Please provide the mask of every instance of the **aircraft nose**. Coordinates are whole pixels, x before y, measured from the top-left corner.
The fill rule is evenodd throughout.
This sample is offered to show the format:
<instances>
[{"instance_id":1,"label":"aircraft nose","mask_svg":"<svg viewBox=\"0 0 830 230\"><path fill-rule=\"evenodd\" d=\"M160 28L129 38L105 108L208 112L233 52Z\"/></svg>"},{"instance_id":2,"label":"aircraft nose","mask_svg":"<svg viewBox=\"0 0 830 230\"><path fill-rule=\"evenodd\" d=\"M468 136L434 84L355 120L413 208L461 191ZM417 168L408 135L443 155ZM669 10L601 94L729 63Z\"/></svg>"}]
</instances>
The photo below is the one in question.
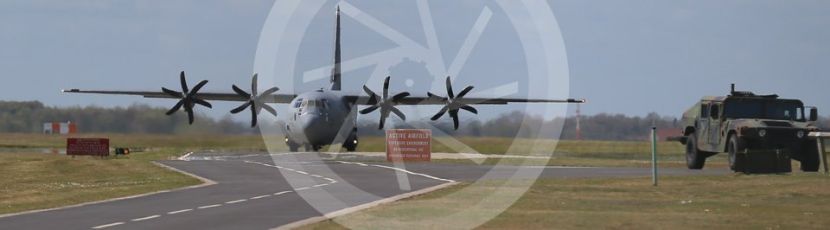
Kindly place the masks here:
<instances>
[{"instance_id":1,"label":"aircraft nose","mask_svg":"<svg viewBox=\"0 0 830 230\"><path fill-rule=\"evenodd\" d=\"M324 126L321 122L321 117L317 115L313 114L307 114L303 117L302 122L302 127L305 132L305 133L309 134L316 133L316 131L320 129Z\"/></svg>"}]
</instances>

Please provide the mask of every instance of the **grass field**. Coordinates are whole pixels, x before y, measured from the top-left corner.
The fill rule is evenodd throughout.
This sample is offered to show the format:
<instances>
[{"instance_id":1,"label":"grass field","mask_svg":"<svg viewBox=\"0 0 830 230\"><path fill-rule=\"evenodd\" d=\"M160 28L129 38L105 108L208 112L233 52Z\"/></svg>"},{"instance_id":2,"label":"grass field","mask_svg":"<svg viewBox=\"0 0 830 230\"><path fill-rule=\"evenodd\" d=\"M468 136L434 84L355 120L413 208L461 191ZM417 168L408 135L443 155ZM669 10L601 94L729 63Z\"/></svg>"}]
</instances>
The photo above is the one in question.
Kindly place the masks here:
<instances>
[{"instance_id":1,"label":"grass field","mask_svg":"<svg viewBox=\"0 0 830 230\"><path fill-rule=\"evenodd\" d=\"M65 148L65 136L53 135L2 134L0 138L0 148L5 148L14 153L0 153L0 214L11 213L29 210L49 208L178 188L202 183L197 179L156 166L152 162L182 155L188 151L206 149L248 149L261 150L265 148L260 136L207 136L137 135L83 135L89 137L110 137L112 146L135 147L147 150L143 152L135 152L127 157L111 157L105 160L93 157L81 157L71 158L67 156L36 152L28 152L40 148Z\"/></svg>"},{"instance_id":2,"label":"grass field","mask_svg":"<svg viewBox=\"0 0 830 230\"><path fill-rule=\"evenodd\" d=\"M664 177L658 187L653 187L649 178L555 179L543 179L536 181L524 195L504 212L490 220L486 213L494 208L486 202L500 197L498 188L504 181L490 181L460 185L424 195L354 213L305 227L303 229L342 229L346 226L367 229L399 229L403 226L420 229L425 229L468 226L479 220L487 220L479 229L782 229L827 229L830 225L830 219L826 218L830 212L830 179L820 174L798 174L790 175L748 175L680 177ZM520 192L511 190L508 185L506 192Z\"/></svg>"},{"instance_id":3,"label":"grass field","mask_svg":"<svg viewBox=\"0 0 830 230\"><path fill-rule=\"evenodd\" d=\"M146 152L135 152L127 157L111 158L104 160L91 157L78 157L73 159L64 155L37 153L38 148L65 148L65 136L30 134L0 134L0 214L54 207L132 195L199 184L198 180L155 166L151 161L174 158L190 151L215 150L242 151L262 151L267 149L262 137L258 135L225 136L209 135L142 135L100 134L82 135L86 137L108 137L112 146L138 148ZM650 164L650 144L645 142L572 141L537 140L493 138L464 138L457 139L477 152L488 154L539 155L557 146L551 160L531 160L530 164L547 165L605 166L645 167ZM636 187L635 179L597 179L593 180L543 180L537 187L546 183L571 185L571 187L540 187L527 195L530 203L537 199L545 199L546 194L565 194L569 191L575 196L589 195L604 196L604 193L582 193L580 188L613 190L619 186L620 195L638 196L651 187ZM673 142L659 142L660 167L684 167L683 146ZM690 188L701 185L712 186L711 181L737 179L732 177L712 180L693 178L678 179L656 190L669 194L672 186L679 188L688 183ZM383 139L378 137L363 137L358 151L384 152ZM453 141L439 138L433 144L433 152L457 152L458 149L448 147ZM487 159L486 164L504 163L529 164L525 161L514 159ZM819 178L798 175L792 183L798 184L812 184ZM706 167L725 167L726 160L721 156L715 156ZM717 189L740 190L727 184L724 188L717 187L707 188L701 191ZM792 178L783 176L771 178L784 182ZM736 177L750 178L761 184L760 177ZM279 142L282 138L276 137L267 140ZM471 162L463 160L442 160L452 162ZM529 148L534 141L538 149ZM782 186L771 182L770 187ZM562 188L571 188L571 190L557 190ZM579 187L590 185L599 187Z\"/></svg>"}]
</instances>

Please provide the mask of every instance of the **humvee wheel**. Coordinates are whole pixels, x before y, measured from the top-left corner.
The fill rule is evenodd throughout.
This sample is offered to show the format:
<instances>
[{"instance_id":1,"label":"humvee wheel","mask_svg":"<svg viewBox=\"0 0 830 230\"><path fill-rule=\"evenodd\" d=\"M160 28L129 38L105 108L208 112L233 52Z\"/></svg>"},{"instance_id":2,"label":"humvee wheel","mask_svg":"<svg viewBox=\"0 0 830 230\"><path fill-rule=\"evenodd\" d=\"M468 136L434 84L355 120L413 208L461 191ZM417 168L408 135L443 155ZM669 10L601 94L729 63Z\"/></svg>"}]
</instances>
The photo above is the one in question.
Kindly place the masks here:
<instances>
[{"instance_id":1,"label":"humvee wheel","mask_svg":"<svg viewBox=\"0 0 830 230\"><path fill-rule=\"evenodd\" d=\"M696 137L694 133L690 133L687 138L686 145L686 160L688 169L699 170L703 168L705 163L706 158L706 154L698 150L696 143L697 143Z\"/></svg>"},{"instance_id":2,"label":"humvee wheel","mask_svg":"<svg viewBox=\"0 0 830 230\"><path fill-rule=\"evenodd\" d=\"M802 148L801 156L800 165L801 170L805 172L818 172L820 164L819 159L819 154L816 142L814 141L808 141Z\"/></svg>"},{"instance_id":3,"label":"humvee wheel","mask_svg":"<svg viewBox=\"0 0 830 230\"><path fill-rule=\"evenodd\" d=\"M730 169L736 172L745 172L746 155L741 153L746 148L742 144L739 137L734 136L730 136L727 148L728 152L728 157Z\"/></svg>"}]
</instances>

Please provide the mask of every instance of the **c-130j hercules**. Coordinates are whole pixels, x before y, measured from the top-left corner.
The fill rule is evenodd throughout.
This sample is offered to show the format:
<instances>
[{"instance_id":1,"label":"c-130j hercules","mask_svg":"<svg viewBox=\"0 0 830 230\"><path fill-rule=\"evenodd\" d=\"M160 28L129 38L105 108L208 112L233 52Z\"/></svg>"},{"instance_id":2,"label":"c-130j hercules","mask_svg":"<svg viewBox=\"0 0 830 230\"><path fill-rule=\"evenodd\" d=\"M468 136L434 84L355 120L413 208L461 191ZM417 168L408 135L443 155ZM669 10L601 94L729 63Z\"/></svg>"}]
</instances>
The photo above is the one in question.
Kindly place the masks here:
<instances>
[{"instance_id":1,"label":"c-130j hercules","mask_svg":"<svg viewBox=\"0 0 830 230\"><path fill-rule=\"evenodd\" d=\"M367 95L351 95L341 91L340 13L339 6L336 12L336 22L334 64L330 78L330 90L321 89L298 94L276 94L279 89L275 86L259 93L257 85L257 74L253 75L251 91L247 92L233 84L233 93L198 92L209 82L205 79L192 88L188 88L184 71L180 73L181 92L162 87L162 91L126 91L70 89L62 91L67 93L111 94L116 95L136 95L148 98L166 98L180 100L167 112L168 116L182 109L187 114L190 124L194 123L193 110L196 105L212 108L208 100L245 102L240 106L230 111L234 114L249 109L252 117L251 124L254 128L257 124L257 116L263 109L276 116L277 112L268 103L290 103L291 118L286 122L285 133L285 141L291 151L296 151L302 146L307 150L318 151L322 146L332 144L338 140L342 140L342 146L349 151L356 151L358 140L356 126L357 119L352 111L356 111L358 106L370 106L359 111L363 115L380 109L379 129L383 129L386 120L392 112L405 121L406 117L395 105L445 105L430 120L436 120L446 114L453 119L454 128L458 129L459 121L458 114L461 109L476 114L477 110L469 105L474 104L484 104L495 105L513 103L584 103L586 100L567 99L563 100L541 99L493 98L469 98L465 97L474 87L468 86L455 95L449 76L446 80L447 97L442 97L429 92L426 97L411 96L410 92L402 92L391 96L388 89L390 77L385 78L382 94L378 95L364 84L363 89ZM352 127L345 138L337 138L341 135L338 127Z\"/></svg>"}]
</instances>

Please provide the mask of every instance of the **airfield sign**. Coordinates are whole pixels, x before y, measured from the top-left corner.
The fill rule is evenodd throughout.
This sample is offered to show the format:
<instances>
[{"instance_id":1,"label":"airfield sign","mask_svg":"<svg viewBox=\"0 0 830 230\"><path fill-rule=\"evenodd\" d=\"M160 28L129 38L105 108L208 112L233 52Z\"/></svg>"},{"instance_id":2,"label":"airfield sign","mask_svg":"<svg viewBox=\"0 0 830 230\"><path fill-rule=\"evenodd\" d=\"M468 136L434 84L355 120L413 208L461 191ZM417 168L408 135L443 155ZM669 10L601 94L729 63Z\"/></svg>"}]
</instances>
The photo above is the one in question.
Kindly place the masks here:
<instances>
[{"instance_id":1,"label":"airfield sign","mask_svg":"<svg viewBox=\"0 0 830 230\"><path fill-rule=\"evenodd\" d=\"M68 138L67 141L66 154L74 156L75 155L106 156L110 155L109 154L109 139L103 138Z\"/></svg>"},{"instance_id":2,"label":"airfield sign","mask_svg":"<svg viewBox=\"0 0 830 230\"><path fill-rule=\"evenodd\" d=\"M431 161L431 130L425 129L391 129L386 131L386 151L387 161Z\"/></svg>"}]
</instances>

